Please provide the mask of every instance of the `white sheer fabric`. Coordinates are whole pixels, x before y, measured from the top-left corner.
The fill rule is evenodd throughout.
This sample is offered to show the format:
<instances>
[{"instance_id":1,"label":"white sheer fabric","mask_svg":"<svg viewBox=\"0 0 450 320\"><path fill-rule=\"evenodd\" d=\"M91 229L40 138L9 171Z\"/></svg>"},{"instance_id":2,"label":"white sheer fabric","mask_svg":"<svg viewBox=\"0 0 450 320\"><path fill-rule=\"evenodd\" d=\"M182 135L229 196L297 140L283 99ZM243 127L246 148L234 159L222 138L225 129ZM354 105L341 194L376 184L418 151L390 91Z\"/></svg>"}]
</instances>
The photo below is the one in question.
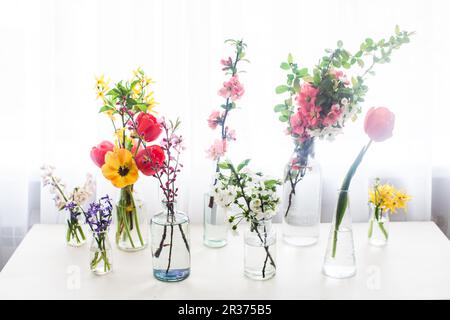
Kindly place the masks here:
<instances>
[{"instance_id":1,"label":"white sheer fabric","mask_svg":"<svg viewBox=\"0 0 450 320\"><path fill-rule=\"evenodd\" d=\"M114 80L130 77L132 69L140 66L156 80L155 95L160 105L159 112L168 117L180 116L187 149L183 160L185 168L181 183L180 207L188 213L194 222L201 222L203 193L207 190L213 166L205 157L205 151L215 137L204 121L211 111L219 106L221 99L216 93L224 80L218 61L231 53L223 41L228 38L243 38L248 44L247 56L251 61L241 78L247 92L230 118L230 125L236 129L238 139L231 148L229 155L233 161L252 158L252 166L279 178L293 147L272 109L282 98L274 93L274 88L285 80L279 65L290 51L301 65L311 67L328 47L333 47L338 39L343 40L346 47L354 51L365 37L381 38L390 35L395 25L418 32L411 43L394 53L390 64L377 66L377 75L369 80L370 90L363 108L385 105L395 112L397 119L394 138L371 148L353 183L351 193L353 217L358 221L367 219L366 192L372 177L379 176L407 189L414 197L405 220L430 220L433 211L439 214L442 228L448 228L448 203L432 196L432 164L441 166L439 192L448 184L449 151L447 147L449 110L447 99L449 65L446 57L450 49L448 13L449 7L446 1L367 1L345 0L336 1L166 0L143 1L94 0L26 0L12 1L0 0L0 34L1 144L0 222L2 227L24 228L34 221L55 222L57 214L46 192L39 195L39 167L43 162L55 164L58 172L69 185L81 184L87 171L97 174L98 194L108 193L115 196L116 192L91 162L89 156L90 147L111 136L110 122L98 113L99 103L95 101L94 76L103 73ZM316 156L324 168L323 219L328 221L334 208L337 189L346 170L367 138L362 129L362 117L348 127L333 143L319 142ZM151 178L142 178L139 184L154 212L158 209L157 186Z\"/></svg>"}]
</instances>

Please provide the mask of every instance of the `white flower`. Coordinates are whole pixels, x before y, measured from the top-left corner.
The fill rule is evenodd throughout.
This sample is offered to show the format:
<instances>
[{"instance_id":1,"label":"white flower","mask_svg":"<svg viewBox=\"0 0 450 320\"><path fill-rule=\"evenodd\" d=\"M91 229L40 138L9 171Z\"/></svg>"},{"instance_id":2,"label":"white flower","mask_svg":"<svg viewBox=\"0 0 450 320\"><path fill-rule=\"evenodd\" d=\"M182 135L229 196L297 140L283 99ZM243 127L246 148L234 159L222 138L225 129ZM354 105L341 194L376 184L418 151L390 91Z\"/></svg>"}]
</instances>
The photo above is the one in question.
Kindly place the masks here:
<instances>
[{"instance_id":1,"label":"white flower","mask_svg":"<svg viewBox=\"0 0 450 320\"><path fill-rule=\"evenodd\" d=\"M222 207L229 207L235 200L237 194L236 187L234 186L230 186L226 187L222 186L216 186L213 190L212 194L217 205L221 206Z\"/></svg>"},{"instance_id":2,"label":"white flower","mask_svg":"<svg viewBox=\"0 0 450 320\"><path fill-rule=\"evenodd\" d=\"M256 198L257 199L252 199L250 202L250 208L253 212L257 214L262 212L262 208L261 207L262 203L260 199Z\"/></svg>"}]
</instances>

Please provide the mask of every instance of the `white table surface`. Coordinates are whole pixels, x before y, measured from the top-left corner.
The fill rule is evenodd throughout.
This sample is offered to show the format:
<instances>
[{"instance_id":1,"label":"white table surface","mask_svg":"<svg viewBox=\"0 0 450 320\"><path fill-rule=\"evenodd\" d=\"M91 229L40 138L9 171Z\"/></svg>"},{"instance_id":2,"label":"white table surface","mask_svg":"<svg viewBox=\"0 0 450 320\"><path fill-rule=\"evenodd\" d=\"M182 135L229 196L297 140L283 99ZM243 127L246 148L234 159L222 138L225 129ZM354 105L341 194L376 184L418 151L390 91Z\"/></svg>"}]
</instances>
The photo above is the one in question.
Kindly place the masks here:
<instances>
[{"instance_id":1,"label":"white table surface","mask_svg":"<svg viewBox=\"0 0 450 320\"><path fill-rule=\"evenodd\" d=\"M355 277L342 280L331 279L321 274L321 268L330 224L321 224L321 238L317 245L304 248L296 248L283 243L279 231L277 249L277 275L273 279L261 282L248 279L243 275L243 242L240 236L229 236L229 245L219 249L211 249L202 245L202 227L198 225L191 226L192 268L190 278L178 283L163 283L153 278L152 272L151 253L149 248L139 252L129 253L120 251L113 245L114 272L105 276L95 276L89 270L89 243L80 248L67 247L64 242L65 228L61 225L34 225L0 274L0 299L194 299L390 299L450 299L450 242L433 222L393 222L391 226L389 245L383 248L370 247L366 239L367 223L354 223L354 236L358 271Z\"/></svg>"}]
</instances>

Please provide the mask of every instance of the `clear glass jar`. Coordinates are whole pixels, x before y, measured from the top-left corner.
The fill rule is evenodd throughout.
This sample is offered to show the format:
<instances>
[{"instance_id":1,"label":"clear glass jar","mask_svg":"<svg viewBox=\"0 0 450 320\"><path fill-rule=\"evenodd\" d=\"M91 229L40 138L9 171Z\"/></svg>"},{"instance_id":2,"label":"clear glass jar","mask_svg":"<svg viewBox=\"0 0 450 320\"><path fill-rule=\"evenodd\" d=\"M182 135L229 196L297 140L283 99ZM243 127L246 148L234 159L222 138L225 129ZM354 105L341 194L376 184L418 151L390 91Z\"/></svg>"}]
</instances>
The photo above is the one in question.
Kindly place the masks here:
<instances>
[{"instance_id":1,"label":"clear glass jar","mask_svg":"<svg viewBox=\"0 0 450 320\"><path fill-rule=\"evenodd\" d=\"M204 197L204 227L203 242L206 246L215 248L224 247L227 243L228 228L227 215L227 209L217 205L214 201L214 196L213 198L208 192Z\"/></svg>"},{"instance_id":2,"label":"clear glass jar","mask_svg":"<svg viewBox=\"0 0 450 320\"><path fill-rule=\"evenodd\" d=\"M104 275L110 273L112 270L112 250L110 242L107 231L98 233L94 233L90 248L90 269L94 274L99 275Z\"/></svg>"},{"instance_id":3,"label":"clear glass jar","mask_svg":"<svg viewBox=\"0 0 450 320\"><path fill-rule=\"evenodd\" d=\"M84 220L82 214L77 212L70 212L68 217L66 221L66 241L67 245L74 247L80 247L86 243L85 228ZM76 210L78 209L73 209Z\"/></svg>"},{"instance_id":4,"label":"clear glass jar","mask_svg":"<svg viewBox=\"0 0 450 320\"><path fill-rule=\"evenodd\" d=\"M176 209L176 203L172 202L171 203L163 202L163 210L154 216L151 220L151 244L153 260L153 273L156 279L167 282L174 282L186 279L190 273L190 238L189 219L187 215L181 212Z\"/></svg>"},{"instance_id":5,"label":"clear glass jar","mask_svg":"<svg viewBox=\"0 0 450 320\"><path fill-rule=\"evenodd\" d=\"M354 276L356 273L356 263L352 227L352 219L349 204L350 202L347 190L339 190L339 198L336 211L339 209L344 214L338 219L336 212L334 215L329 235L327 249L325 255L324 262L322 270L325 275L334 278L348 278Z\"/></svg>"},{"instance_id":6,"label":"clear glass jar","mask_svg":"<svg viewBox=\"0 0 450 320\"><path fill-rule=\"evenodd\" d=\"M252 227L245 232L244 239L245 244L244 261L244 274L248 277L255 280L267 280L274 277L276 273L276 233L272 226L272 222L270 218L257 221L257 226Z\"/></svg>"},{"instance_id":7,"label":"clear glass jar","mask_svg":"<svg viewBox=\"0 0 450 320\"><path fill-rule=\"evenodd\" d=\"M386 245L388 241L389 233L389 211L381 208L376 208L373 204L369 204L370 215L369 222L369 227L368 234L369 244L380 247Z\"/></svg>"},{"instance_id":8,"label":"clear glass jar","mask_svg":"<svg viewBox=\"0 0 450 320\"><path fill-rule=\"evenodd\" d=\"M289 161L285 169L281 211L283 215L283 240L289 244L296 246L307 246L315 244L318 241L320 228L322 181L321 170L319 163L314 159L313 146L313 142L306 150L297 146Z\"/></svg>"},{"instance_id":9,"label":"clear glass jar","mask_svg":"<svg viewBox=\"0 0 450 320\"><path fill-rule=\"evenodd\" d=\"M147 209L143 201L138 196L133 184L124 188L120 189L119 199L116 204L115 210L116 214L116 244L119 249L126 251L138 251L146 248L148 241L148 214Z\"/></svg>"}]
</instances>

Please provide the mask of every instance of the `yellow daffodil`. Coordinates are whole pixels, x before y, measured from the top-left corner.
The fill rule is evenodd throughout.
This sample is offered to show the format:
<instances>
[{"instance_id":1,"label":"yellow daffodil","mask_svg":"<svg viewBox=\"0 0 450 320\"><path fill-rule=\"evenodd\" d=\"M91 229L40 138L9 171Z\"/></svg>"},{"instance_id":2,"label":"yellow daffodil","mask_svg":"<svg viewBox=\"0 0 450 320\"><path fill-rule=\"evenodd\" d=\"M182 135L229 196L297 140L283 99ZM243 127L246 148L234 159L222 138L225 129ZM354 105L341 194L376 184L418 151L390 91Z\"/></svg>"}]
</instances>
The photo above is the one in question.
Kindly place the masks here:
<instances>
[{"instance_id":1,"label":"yellow daffodil","mask_svg":"<svg viewBox=\"0 0 450 320\"><path fill-rule=\"evenodd\" d=\"M106 154L105 159L105 163L102 167L102 172L105 178L111 181L114 186L118 188L123 188L133 184L137 181L138 177L138 169L131 153L131 152L126 149L115 149L114 151L110 151Z\"/></svg>"}]
</instances>

